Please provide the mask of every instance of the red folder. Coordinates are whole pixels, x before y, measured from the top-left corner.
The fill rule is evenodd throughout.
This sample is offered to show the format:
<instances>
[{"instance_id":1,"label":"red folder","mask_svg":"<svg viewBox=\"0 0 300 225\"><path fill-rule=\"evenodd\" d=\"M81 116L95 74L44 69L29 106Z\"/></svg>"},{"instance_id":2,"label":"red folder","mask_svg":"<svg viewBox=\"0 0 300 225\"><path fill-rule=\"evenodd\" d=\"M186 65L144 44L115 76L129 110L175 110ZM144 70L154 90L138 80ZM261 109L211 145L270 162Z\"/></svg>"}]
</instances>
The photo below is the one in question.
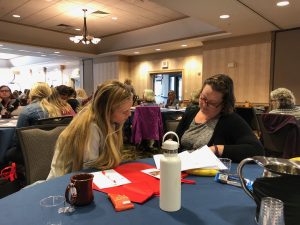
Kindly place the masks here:
<instances>
[{"instance_id":1,"label":"red folder","mask_svg":"<svg viewBox=\"0 0 300 225\"><path fill-rule=\"evenodd\" d=\"M156 168L153 166L148 164L135 162L136 163L131 163L123 164L115 168L115 172L116 171L131 181L131 183L115 187L101 189L93 183L93 189L99 191L106 193L126 195L132 202L143 203L147 200L152 196L159 193L159 186L160 180L141 172L141 170L152 168Z\"/></svg>"}]
</instances>

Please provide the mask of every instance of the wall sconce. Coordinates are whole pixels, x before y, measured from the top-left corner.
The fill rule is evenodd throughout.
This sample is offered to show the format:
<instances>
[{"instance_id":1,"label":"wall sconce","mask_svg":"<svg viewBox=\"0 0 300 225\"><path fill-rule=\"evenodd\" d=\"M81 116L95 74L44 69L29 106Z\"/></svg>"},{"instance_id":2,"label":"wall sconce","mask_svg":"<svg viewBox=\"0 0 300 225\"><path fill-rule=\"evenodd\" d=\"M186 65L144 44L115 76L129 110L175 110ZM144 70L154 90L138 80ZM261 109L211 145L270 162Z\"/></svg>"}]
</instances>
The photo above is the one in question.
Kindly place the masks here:
<instances>
[{"instance_id":1,"label":"wall sconce","mask_svg":"<svg viewBox=\"0 0 300 225\"><path fill-rule=\"evenodd\" d=\"M229 68L233 68L237 67L237 63L235 62L231 62L227 64L228 69Z\"/></svg>"}]
</instances>

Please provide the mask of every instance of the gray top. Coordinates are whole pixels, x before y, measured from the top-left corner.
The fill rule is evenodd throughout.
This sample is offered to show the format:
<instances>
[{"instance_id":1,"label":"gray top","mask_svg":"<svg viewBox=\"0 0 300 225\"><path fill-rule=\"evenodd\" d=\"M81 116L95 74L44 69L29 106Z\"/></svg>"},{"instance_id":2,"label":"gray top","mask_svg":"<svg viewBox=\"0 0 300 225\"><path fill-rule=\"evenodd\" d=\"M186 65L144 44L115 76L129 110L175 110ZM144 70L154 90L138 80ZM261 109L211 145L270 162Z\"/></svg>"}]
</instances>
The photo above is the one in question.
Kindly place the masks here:
<instances>
[{"instance_id":1,"label":"gray top","mask_svg":"<svg viewBox=\"0 0 300 225\"><path fill-rule=\"evenodd\" d=\"M182 149L187 150L195 150L202 147L208 143L212 136L216 125L219 119L220 118L218 118L210 120L203 124L202 123L198 124L194 122L196 121L193 118L193 120L189 127L185 132L182 137L181 140Z\"/></svg>"},{"instance_id":2,"label":"gray top","mask_svg":"<svg viewBox=\"0 0 300 225\"><path fill-rule=\"evenodd\" d=\"M290 109L275 109L269 112L269 113L280 114L285 114L295 116L297 120L300 120L300 107L295 106L294 108Z\"/></svg>"}]
</instances>

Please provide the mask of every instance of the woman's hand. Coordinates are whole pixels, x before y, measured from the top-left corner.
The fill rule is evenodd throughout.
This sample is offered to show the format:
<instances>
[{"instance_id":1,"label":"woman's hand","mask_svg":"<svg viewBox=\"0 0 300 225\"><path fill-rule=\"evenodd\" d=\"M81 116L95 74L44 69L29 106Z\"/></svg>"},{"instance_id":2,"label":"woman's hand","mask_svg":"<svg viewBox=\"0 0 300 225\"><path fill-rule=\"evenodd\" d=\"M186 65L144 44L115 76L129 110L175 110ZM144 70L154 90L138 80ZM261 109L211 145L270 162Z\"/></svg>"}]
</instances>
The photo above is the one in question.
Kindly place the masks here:
<instances>
[{"instance_id":1,"label":"woman's hand","mask_svg":"<svg viewBox=\"0 0 300 225\"><path fill-rule=\"evenodd\" d=\"M224 145L214 145L209 147L210 149L216 156L221 157L223 153L224 147Z\"/></svg>"}]
</instances>

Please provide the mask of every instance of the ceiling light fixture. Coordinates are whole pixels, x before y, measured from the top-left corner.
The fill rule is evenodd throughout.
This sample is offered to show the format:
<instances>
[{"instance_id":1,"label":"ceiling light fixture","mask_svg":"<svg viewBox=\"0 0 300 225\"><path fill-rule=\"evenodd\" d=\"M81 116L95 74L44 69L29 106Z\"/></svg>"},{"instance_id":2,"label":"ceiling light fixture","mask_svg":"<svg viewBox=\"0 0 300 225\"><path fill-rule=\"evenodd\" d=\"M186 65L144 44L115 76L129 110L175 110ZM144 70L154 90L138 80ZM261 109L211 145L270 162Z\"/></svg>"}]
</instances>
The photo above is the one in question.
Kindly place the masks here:
<instances>
[{"instance_id":1,"label":"ceiling light fixture","mask_svg":"<svg viewBox=\"0 0 300 225\"><path fill-rule=\"evenodd\" d=\"M289 1L279 1L279 3L278 1L276 5L280 7L281 7L289 5Z\"/></svg>"},{"instance_id":2,"label":"ceiling light fixture","mask_svg":"<svg viewBox=\"0 0 300 225\"><path fill-rule=\"evenodd\" d=\"M96 38L92 36L89 35L87 30L86 19L86 15L87 9L82 9L84 13L84 19L83 34L79 36L75 36L68 38L75 43L80 43L80 42L84 44L88 44L92 43L94 44L98 44L101 40L100 38Z\"/></svg>"},{"instance_id":3,"label":"ceiling light fixture","mask_svg":"<svg viewBox=\"0 0 300 225\"><path fill-rule=\"evenodd\" d=\"M227 19L231 16L230 15L224 14L225 15L221 15L220 18L221 19Z\"/></svg>"}]
</instances>

